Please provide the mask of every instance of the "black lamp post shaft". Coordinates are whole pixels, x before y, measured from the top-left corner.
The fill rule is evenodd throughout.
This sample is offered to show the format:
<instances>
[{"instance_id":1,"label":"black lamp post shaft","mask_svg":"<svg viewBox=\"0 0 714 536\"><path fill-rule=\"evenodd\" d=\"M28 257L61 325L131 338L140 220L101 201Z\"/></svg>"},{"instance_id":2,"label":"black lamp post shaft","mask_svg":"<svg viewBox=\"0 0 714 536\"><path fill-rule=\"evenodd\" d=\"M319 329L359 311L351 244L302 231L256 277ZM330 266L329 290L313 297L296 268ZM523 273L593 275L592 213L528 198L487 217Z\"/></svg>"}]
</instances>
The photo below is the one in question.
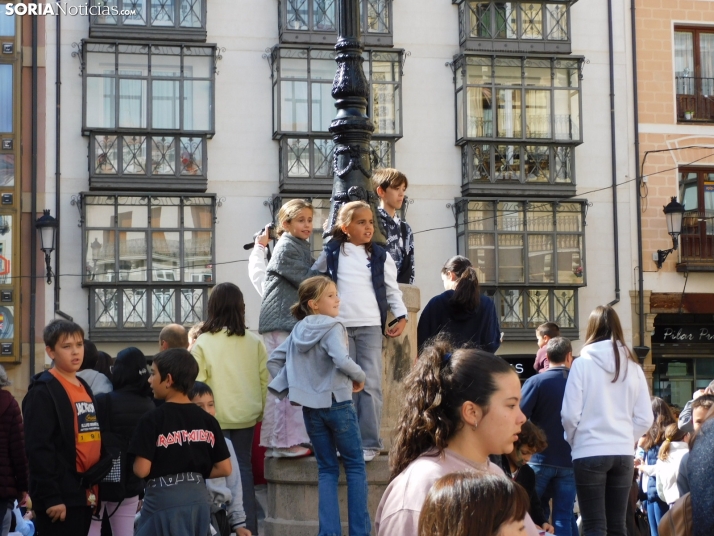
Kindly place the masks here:
<instances>
[{"instance_id":1,"label":"black lamp post shaft","mask_svg":"<svg viewBox=\"0 0 714 536\"><path fill-rule=\"evenodd\" d=\"M360 34L360 19L359 0L339 0L338 39L335 47L336 53L337 70L333 84L332 95L336 102L337 114L330 127L335 145L334 156L334 175L330 215L330 228L334 224L339 208L346 202L361 200L371 204L375 223L374 241L380 243L387 242L378 223L376 199L371 183L371 172L370 143L374 127L367 114L369 87L363 68L362 46L359 40Z\"/></svg>"}]
</instances>

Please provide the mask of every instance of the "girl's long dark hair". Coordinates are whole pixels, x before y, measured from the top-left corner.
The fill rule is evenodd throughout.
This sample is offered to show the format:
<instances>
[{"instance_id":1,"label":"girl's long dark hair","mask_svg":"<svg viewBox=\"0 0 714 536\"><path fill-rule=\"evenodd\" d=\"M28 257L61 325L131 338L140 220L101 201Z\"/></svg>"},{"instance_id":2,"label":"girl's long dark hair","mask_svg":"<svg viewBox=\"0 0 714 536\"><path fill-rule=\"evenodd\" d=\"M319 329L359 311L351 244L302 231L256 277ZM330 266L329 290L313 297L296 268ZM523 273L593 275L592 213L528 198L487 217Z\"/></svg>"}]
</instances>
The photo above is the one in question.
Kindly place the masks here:
<instances>
[{"instance_id":1,"label":"girl's long dark hair","mask_svg":"<svg viewBox=\"0 0 714 536\"><path fill-rule=\"evenodd\" d=\"M460 311L469 312L476 310L480 302L480 290L477 272L473 267L471 261L466 257L457 255L449 259L442 268L442 274L446 275L448 271L454 273L458 278L454 293L450 301L451 305L456 309Z\"/></svg>"},{"instance_id":2,"label":"girl's long dark hair","mask_svg":"<svg viewBox=\"0 0 714 536\"><path fill-rule=\"evenodd\" d=\"M447 474L437 480L428 493L420 514L418 529L418 536L492 536L499 533L501 526L507 523L524 520L530 506L530 501L526 490L511 479L501 475L481 474L470 471Z\"/></svg>"},{"instance_id":3,"label":"girl's long dark hair","mask_svg":"<svg viewBox=\"0 0 714 536\"><path fill-rule=\"evenodd\" d=\"M596 307L590 315L587 328L585 345L608 340L612 341L615 363L615 375L612 383L616 382L620 375L621 362L619 346L623 348L628 359L637 364L638 363L633 353L626 344L619 318L614 309L608 305Z\"/></svg>"},{"instance_id":4,"label":"girl's long dark hair","mask_svg":"<svg viewBox=\"0 0 714 536\"><path fill-rule=\"evenodd\" d=\"M451 438L463 425L460 414L462 403L470 401L487 411L493 393L497 390L496 375L514 373L512 367L503 359L485 351L473 349L461 349L453 350L448 342L438 337L423 349L417 362L405 380L406 390L396 429L396 434L389 457L392 480L414 460L431 449L436 448L436 453L441 454Z\"/></svg>"},{"instance_id":5,"label":"girl's long dark hair","mask_svg":"<svg viewBox=\"0 0 714 536\"><path fill-rule=\"evenodd\" d=\"M666 428L671 424L678 422L671 408L662 398L656 397L652 397L651 402L654 419L653 424L646 434L642 446L645 451L662 444L665 439Z\"/></svg>"},{"instance_id":6,"label":"girl's long dark hair","mask_svg":"<svg viewBox=\"0 0 714 536\"><path fill-rule=\"evenodd\" d=\"M226 328L228 336L235 335L244 336L246 328L245 317L245 305L243 295L241 291L234 283L220 283L214 288L209 298L207 308L207 318L200 330L200 334L207 333L217 333Z\"/></svg>"}]
</instances>

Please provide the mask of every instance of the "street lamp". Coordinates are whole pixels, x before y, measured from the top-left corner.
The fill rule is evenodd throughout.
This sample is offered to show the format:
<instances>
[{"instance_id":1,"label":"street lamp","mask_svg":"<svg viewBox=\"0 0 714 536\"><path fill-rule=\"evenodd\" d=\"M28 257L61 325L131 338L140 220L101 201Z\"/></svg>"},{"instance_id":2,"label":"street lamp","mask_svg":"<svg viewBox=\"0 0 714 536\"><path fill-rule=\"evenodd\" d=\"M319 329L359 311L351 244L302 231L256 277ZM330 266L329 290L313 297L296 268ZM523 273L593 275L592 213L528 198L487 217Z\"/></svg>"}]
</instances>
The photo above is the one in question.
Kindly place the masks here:
<instances>
[{"instance_id":1,"label":"street lamp","mask_svg":"<svg viewBox=\"0 0 714 536\"><path fill-rule=\"evenodd\" d=\"M50 209L45 209L42 216L36 220L35 227L39 231L41 242L41 249L45 255L47 278L47 283L51 285L53 273L51 266L51 254L55 248L55 238L58 225L58 221L50 215Z\"/></svg>"},{"instance_id":2,"label":"street lamp","mask_svg":"<svg viewBox=\"0 0 714 536\"><path fill-rule=\"evenodd\" d=\"M100 252L102 248L102 243L100 243L96 237L90 246L91 250L91 254L93 263L92 270L91 280L94 280L95 278L96 269L99 258Z\"/></svg>"},{"instance_id":3,"label":"street lamp","mask_svg":"<svg viewBox=\"0 0 714 536\"><path fill-rule=\"evenodd\" d=\"M337 113L329 128L334 140L333 186L329 219L329 230L334 225L338 211L343 204L359 200L370 204L375 222L373 240L378 243L385 244L386 239L380 227L377 209L377 199L371 184L371 171L370 144L374 127L367 114L369 87L363 68L362 45L359 40L360 34L360 11L359 0L339 0L338 11L338 38L335 47L336 53L337 71L333 83L332 92Z\"/></svg>"},{"instance_id":4,"label":"street lamp","mask_svg":"<svg viewBox=\"0 0 714 536\"><path fill-rule=\"evenodd\" d=\"M656 262L658 269L661 268L668 255L678 249L678 238L681 233L682 227L682 221L685 207L677 201L675 197L671 197L670 203L664 207L664 213L666 217L668 232L672 238L673 244L673 248L666 250L657 250L657 260Z\"/></svg>"}]
</instances>

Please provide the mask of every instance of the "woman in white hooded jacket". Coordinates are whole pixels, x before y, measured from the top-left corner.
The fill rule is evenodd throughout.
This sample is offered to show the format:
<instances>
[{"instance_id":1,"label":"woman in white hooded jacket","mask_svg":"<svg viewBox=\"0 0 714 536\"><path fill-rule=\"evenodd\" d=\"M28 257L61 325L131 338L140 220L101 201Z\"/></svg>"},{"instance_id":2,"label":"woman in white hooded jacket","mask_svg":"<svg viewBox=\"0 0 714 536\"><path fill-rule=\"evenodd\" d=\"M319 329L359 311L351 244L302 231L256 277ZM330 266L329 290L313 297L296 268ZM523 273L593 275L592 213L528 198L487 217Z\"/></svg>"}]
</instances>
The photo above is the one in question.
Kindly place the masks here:
<instances>
[{"instance_id":1,"label":"woman in white hooded jacket","mask_svg":"<svg viewBox=\"0 0 714 536\"><path fill-rule=\"evenodd\" d=\"M583 522L585 536L626 536L626 508L634 472L634 452L637 441L650 427L653 421L649 390L642 369L625 343L619 318L611 306L599 306L591 313L588 324L585 345L571 367L564 395L561 416L566 438L571 446L577 493Z\"/></svg>"}]
</instances>

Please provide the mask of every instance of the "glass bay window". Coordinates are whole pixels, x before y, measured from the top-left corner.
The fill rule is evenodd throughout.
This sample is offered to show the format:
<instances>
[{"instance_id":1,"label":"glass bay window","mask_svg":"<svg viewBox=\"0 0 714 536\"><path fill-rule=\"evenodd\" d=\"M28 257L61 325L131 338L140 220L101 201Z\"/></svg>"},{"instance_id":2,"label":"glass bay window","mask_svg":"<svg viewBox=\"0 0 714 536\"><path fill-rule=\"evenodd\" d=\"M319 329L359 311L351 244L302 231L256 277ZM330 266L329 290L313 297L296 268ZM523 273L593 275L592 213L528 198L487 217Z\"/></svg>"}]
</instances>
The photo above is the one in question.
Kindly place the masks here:
<instances>
[{"instance_id":1,"label":"glass bay window","mask_svg":"<svg viewBox=\"0 0 714 536\"><path fill-rule=\"evenodd\" d=\"M178 39L190 41L206 41L206 17L207 11L206 0L91 0L89 4L93 13L90 17L90 37L143 38L148 37L152 39Z\"/></svg>"},{"instance_id":2,"label":"glass bay window","mask_svg":"<svg viewBox=\"0 0 714 536\"><path fill-rule=\"evenodd\" d=\"M456 202L457 234L458 253L469 258L477 272L480 283L486 293L493 297L499 312L501 325L512 336L532 337L532 329L545 322L556 322L563 328L570 329L570 336L577 336L577 288L586 285L584 235L585 215L585 200L558 202L536 199L488 200L461 199Z\"/></svg>"},{"instance_id":3,"label":"glass bay window","mask_svg":"<svg viewBox=\"0 0 714 536\"><path fill-rule=\"evenodd\" d=\"M299 191L330 192L332 188L334 145L329 127L337 112L331 92L337 66L334 50L328 49L275 46L270 57L273 86L273 138L280 141L280 188L282 192ZM371 147L373 167L392 167L394 163L394 144L402 136L401 103L401 72L402 50L369 50L364 52L364 70L370 89L367 112L375 127Z\"/></svg>"},{"instance_id":4,"label":"glass bay window","mask_svg":"<svg viewBox=\"0 0 714 536\"><path fill-rule=\"evenodd\" d=\"M459 7L459 32L461 46L468 50L539 53L548 52L563 54L569 54L571 50L570 6L574 1L561 1L553 0L549 2L517 1L510 2L475 0L453 0Z\"/></svg>"},{"instance_id":5,"label":"glass bay window","mask_svg":"<svg viewBox=\"0 0 714 536\"><path fill-rule=\"evenodd\" d=\"M337 35L337 21L338 0L279 0L279 26L281 43L324 44L335 43ZM370 46L392 46L392 0L359 0L360 14L360 26L362 33L361 39L364 44Z\"/></svg>"},{"instance_id":6,"label":"glass bay window","mask_svg":"<svg viewBox=\"0 0 714 536\"><path fill-rule=\"evenodd\" d=\"M579 57L547 59L496 56L461 55L454 60L456 101L456 139L458 144L468 140L510 140L560 142L576 145L582 142L580 75L583 59Z\"/></svg>"},{"instance_id":7,"label":"glass bay window","mask_svg":"<svg viewBox=\"0 0 714 536\"><path fill-rule=\"evenodd\" d=\"M98 42L84 40L83 45L85 92L83 131L86 136L91 131L144 131L204 134L211 138L214 133L214 108L215 45L166 45Z\"/></svg>"}]
</instances>

